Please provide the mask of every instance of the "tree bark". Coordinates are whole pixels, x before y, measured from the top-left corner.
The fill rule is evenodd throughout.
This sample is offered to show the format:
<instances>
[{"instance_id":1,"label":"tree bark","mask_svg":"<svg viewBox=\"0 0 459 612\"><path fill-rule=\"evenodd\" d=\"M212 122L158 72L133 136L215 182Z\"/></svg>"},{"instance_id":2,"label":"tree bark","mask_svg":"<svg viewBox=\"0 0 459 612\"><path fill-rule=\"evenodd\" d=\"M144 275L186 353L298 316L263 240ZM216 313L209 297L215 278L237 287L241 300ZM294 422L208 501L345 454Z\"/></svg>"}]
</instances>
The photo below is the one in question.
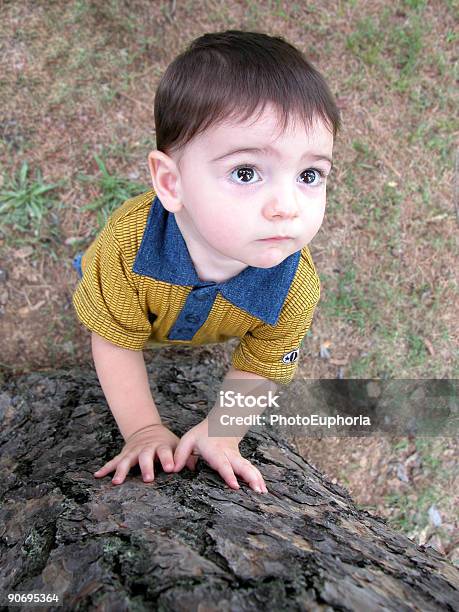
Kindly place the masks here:
<instances>
[{"instance_id":1,"label":"tree bark","mask_svg":"<svg viewBox=\"0 0 459 612\"><path fill-rule=\"evenodd\" d=\"M260 468L270 492L264 495L253 493L243 482L239 491L230 490L211 468L199 460L195 474L185 469L175 475L158 471L154 483L143 483L138 465L134 467L122 486L111 485L111 475L97 481L91 474L119 451L123 443L93 370L37 372L5 381L0 396L1 443L0 578L1 605L7 606L7 593L41 592L58 594L64 610L117 610L225 611L290 610L415 610L459 610L459 571L434 549L421 547L388 527L383 519L356 508L346 490L332 483L299 456L288 443L268 427L248 433L240 445L241 453ZM201 420L212 405L227 364L217 349L206 347L189 350L175 347L160 350L148 366L153 395L165 422L179 436ZM58 609L55 603L48 603L42 609Z\"/></svg>"}]
</instances>

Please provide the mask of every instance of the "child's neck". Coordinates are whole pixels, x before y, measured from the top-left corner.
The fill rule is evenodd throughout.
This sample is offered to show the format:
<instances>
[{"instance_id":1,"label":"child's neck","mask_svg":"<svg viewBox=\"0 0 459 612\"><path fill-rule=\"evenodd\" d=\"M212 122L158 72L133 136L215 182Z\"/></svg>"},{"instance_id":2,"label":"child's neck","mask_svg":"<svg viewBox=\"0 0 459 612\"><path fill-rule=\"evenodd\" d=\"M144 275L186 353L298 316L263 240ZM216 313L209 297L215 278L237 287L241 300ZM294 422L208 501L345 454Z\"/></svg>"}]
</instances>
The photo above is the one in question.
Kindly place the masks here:
<instances>
[{"instance_id":1,"label":"child's neck","mask_svg":"<svg viewBox=\"0 0 459 612\"><path fill-rule=\"evenodd\" d=\"M203 243L202 239L196 231L192 223L188 223L188 219L184 219L181 213L175 213L175 219L184 240L198 276L201 281L215 282L220 283L236 276L249 266L242 262L231 259L214 250L210 245Z\"/></svg>"}]
</instances>

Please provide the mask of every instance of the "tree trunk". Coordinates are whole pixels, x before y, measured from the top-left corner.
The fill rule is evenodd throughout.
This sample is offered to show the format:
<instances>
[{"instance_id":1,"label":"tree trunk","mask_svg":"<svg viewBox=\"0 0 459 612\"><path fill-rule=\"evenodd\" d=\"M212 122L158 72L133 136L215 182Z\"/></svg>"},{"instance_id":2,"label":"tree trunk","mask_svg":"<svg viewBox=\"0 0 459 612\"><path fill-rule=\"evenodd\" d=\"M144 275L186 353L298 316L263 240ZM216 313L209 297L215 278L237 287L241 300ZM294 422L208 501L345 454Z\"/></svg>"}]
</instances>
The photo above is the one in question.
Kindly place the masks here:
<instances>
[{"instance_id":1,"label":"tree trunk","mask_svg":"<svg viewBox=\"0 0 459 612\"><path fill-rule=\"evenodd\" d=\"M195 474L185 469L178 474L157 473L154 483L144 484L137 465L122 486L111 485L112 474L98 481L92 474L121 449L122 441L93 369L34 373L5 381L0 396L1 448L0 579L1 605L8 605L7 593L35 592L57 594L65 610L121 610L221 611L294 610L458 610L459 571L446 559L431 548L424 549L388 527L383 519L356 508L346 490L328 481L270 428L248 433L240 445L241 453L259 466L270 492L264 495L253 493L243 482L238 492L227 488L217 473L200 460ZM202 347L191 350L172 347L157 352L148 367L152 391L165 423L179 436L202 419L212 405L227 364L216 348ZM41 609L55 609L56 603L50 602Z\"/></svg>"}]
</instances>

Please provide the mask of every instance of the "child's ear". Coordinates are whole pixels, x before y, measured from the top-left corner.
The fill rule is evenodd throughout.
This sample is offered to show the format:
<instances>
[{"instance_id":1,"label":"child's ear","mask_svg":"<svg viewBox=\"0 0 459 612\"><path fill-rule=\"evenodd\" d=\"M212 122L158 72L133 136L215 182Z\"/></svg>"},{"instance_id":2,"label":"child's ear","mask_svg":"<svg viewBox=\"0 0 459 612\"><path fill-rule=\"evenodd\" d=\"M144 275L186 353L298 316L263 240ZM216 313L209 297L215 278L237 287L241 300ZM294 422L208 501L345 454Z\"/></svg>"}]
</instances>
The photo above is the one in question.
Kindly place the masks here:
<instances>
[{"instance_id":1,"label":"child's ear","mask_svg":"<svg viewBox=\"0 0 459 612\"><path fill-rule=\"evenodd\" d=\"M174 213L179 211L182 207L180 191L180 178L179 171L176 164L172 158L160 151L154 150L149 153L148 157L148 161L153 187L156 194L165 208L170 212Z\"/></svg>"}]
</instances>

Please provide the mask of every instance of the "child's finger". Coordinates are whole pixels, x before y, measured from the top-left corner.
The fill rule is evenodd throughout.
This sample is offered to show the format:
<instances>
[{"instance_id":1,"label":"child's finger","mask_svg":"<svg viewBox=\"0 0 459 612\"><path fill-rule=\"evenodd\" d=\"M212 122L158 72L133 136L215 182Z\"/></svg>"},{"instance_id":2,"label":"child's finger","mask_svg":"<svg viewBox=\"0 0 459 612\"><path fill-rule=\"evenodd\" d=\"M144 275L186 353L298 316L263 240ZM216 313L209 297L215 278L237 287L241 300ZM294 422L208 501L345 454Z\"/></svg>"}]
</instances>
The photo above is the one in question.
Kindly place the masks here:
<instances>
[{"instance_id":1,"label":"child's finger","mask_svg":"<svg viewBox=\"0 0 459 612\"><path fill-rule=\"evenodd\" d=\"M119 460L119 455L108 462L101 468L95 472L94 471L94 476L99 477L105 476L108 473L112 471L116 468L117 465Z\"/></svg>"},{"instance_id":2,"label":"child's finger","mask_svg":"<svg viewBox=\"0 0 459 612\"><path fill-rule=\"evenodd\" d=\"M157 447L156 452L158 458L164 470L165 471L169 471L173 470L174 466L174 462L172 450L170 446L161 445Z\"/></svg>"},{"instance_id":3,"label":"child's finger","mask_svg":"<svg viewBox=\"0 0 459 612\"><path fill-rule=\"evenodd\" d=\"M186 463L186 466L192 471L194 471L198 460L198 456L196 456L192 454L193 455L190 455Z\"/></svg>"},{"instance_id":4,"label":"child's finger","mask_svg":"<svg viewBox=\"0 0 459 612\"><path fill-rule=\"evenodd\" d=\"M260 472L251 462L244 458L240 456L237 460L243 471L243 477L246 482L251 486L251 488L257 492L261 492L266 493L267 489L263 477ZM240 473L237 470L236 466L235 469L236 473Z\"/></svg>"},{"instance_id":5,"label":"child's finger","mask_svg":"<svg viewBox=\"0 0 459 612\"><path fill-rule=\"evenodd\" d=\"M154 480L154 463L153 459L154 451L149 449L141 452L138 457L138 462L143 476L143 480L149 482Z\"/></svg>"},{"instance_id":6,"label":"child's finger","mask_svg":"<svg viewBox=\"0 0 459 612\"><path fill-rule=\"evenodd\" d=\"M194 444L194 440L191 436L187 438L185 436L180 440L175 450L174 457L173 456L174 464L174 472L178 472L183 468L192 452Z\"/></svg>"},{"instance_id":7,"label":"child's finger","mask_svg":"<svg viewBox=\"0 0 459 612\"><path fill-rule=\"evenodd\" d=\"M137 463L137 456L128 455L121 460L118 464L114 477L112 479L112 483L117 484L122 484L124 481L131 467Z\"/></svg>"},{"instance_id":8,"label":"child's finger","mask_svg":"<svg viewBox=\"0 0 459 612\"><path fill-rule=\"evenodd\" d=\"M263 492L267 492L266 486L263 478L259 470L246 459L241 456L233 458L231 458L231 463L234 471L246 481L253 490L259 493Z\"/></svg>"},{"instance_id":9,"label":"child's finger","mask_svg":"<svg viewBox=\"0 0 459 612\"><path fill-rule=\"evenodd\" d=\"M210 462L206 457L205 459L213 469L215 469L229 486L234 489L239 489L240 487L230 462L226 456L222 453L215 458L210 459Z\"/></svg>"}]
</instances>

